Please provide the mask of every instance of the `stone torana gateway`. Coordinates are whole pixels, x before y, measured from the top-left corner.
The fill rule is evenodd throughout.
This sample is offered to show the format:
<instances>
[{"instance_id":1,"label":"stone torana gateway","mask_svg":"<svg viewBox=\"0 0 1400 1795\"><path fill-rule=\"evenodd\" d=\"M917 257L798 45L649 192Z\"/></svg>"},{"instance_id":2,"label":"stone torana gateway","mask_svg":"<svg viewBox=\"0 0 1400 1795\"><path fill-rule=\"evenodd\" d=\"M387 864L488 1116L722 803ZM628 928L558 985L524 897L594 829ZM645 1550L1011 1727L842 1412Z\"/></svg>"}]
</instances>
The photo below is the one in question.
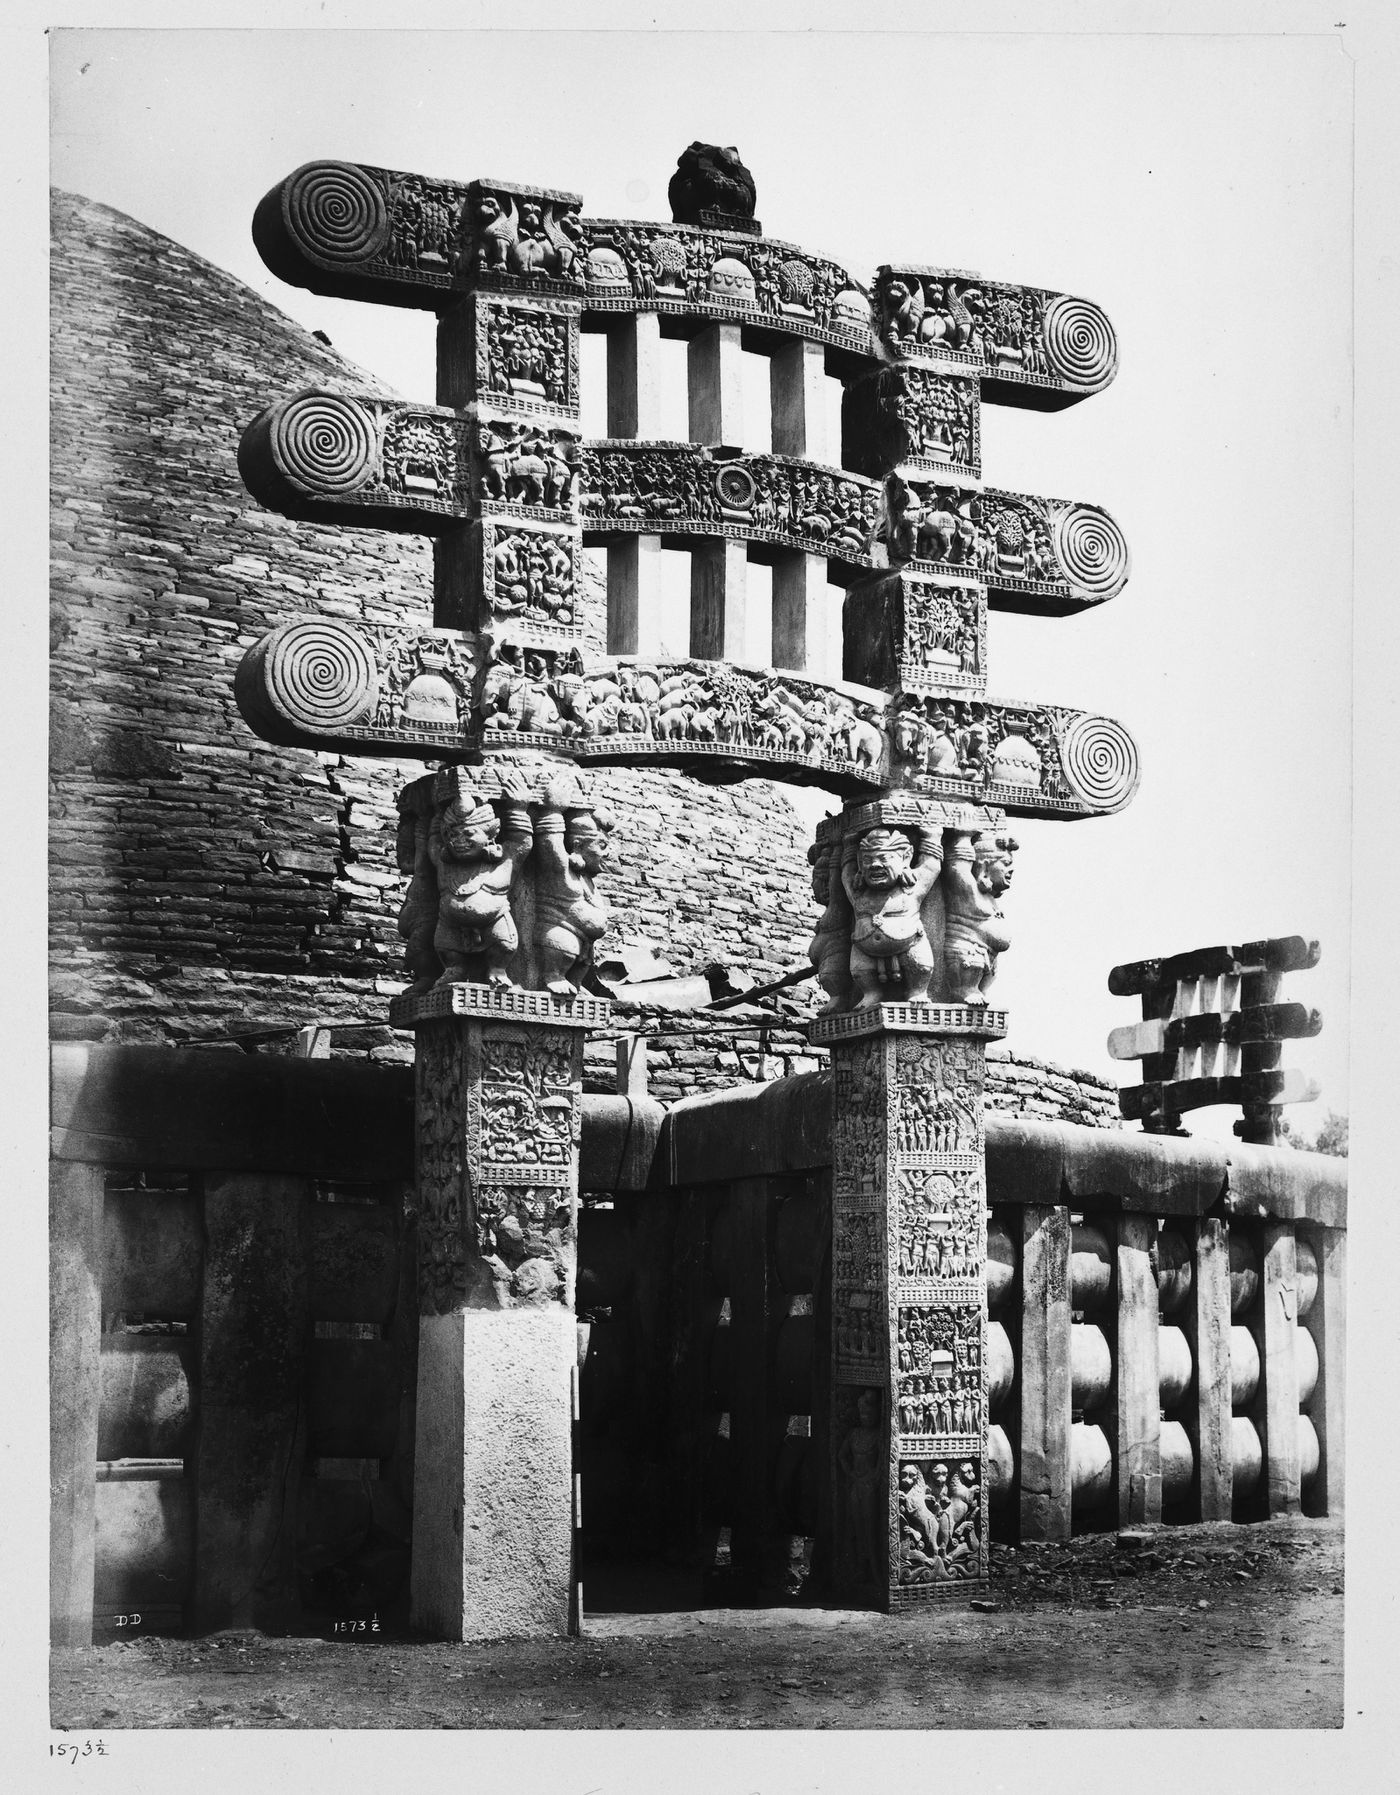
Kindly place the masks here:
<instances>
[{"instance_id":1,"label":"stone torana gateway","mask_svg":"<svg viewBox=\"0 0 1400 1795\"><path fill-rule=\"evenodd\" d=\"M833 1585L843 1600L895 1609L974 1588L987 1575L985 1044L1007 1028L990 999L1016 842L1007 820L1107 815L1129 802L1139 777L1133 740L1115 720L987 694L987 606L1058 618L1111 599L1127 579L1128 551L1115 522L1096 505L998 490L981 478L979 402L1058 410L1105 387L1117 368L1113 328L1090 301L930 266L883 265L866 284L832 261L763 235L739 153L695 143L679 158L669 223L583 217L580 195L490 179L456 183L338 161L306 164L262 200L252 228L265 262L284 279L327 295L433 310L439 317L436 406L305 390L274 402L245 431L239 465L253 494L290 517L429 534L435 546L433 627L366 629L321 616L291 617L250 650L237 675L242 714L270 742L430 762L400 793L400 867L411 878L400 921L411 984L390 1017L417 1034L421 1324L412 1588L414 1622L447 1638L563 1630L574 1621L573 1312L582 1040L609 1015L591 960L609 918L605 890L611 818L589 793L588 767L666 764L718 782L754 776L824 787L845 801L810 851L819 916L809 953L829 1003L810 1029L833 1062L832 1422ZM690 655L666 660L659 652L659 553L667 546L691 555ZM608 439L583 441L579 423L579 332L607 335ZM658 363L663 335L687 343L690 440L660 441ZM772 565L772 667L742 666L747 563ZM588 652L575 589L585 545L607 549L607 654ZM770 361L773 453L748 452L741 406L744 349ZM824 440L823 376L843 383L841 444ZM843 665L825 664L828 607L842 605Z\"/></svg>"}]
</instances>

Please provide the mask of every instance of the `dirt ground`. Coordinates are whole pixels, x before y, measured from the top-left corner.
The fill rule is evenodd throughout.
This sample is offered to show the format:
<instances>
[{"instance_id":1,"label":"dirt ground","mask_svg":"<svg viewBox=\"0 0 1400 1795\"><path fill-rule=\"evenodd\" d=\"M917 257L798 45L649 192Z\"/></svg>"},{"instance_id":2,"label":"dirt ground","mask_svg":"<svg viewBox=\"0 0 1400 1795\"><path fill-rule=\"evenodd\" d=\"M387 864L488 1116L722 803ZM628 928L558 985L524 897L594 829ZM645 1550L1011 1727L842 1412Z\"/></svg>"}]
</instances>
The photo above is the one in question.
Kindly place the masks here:
<instances>
[{"instance_id":1,"label":"dirt ground","mask_svg":"<svg viewBox=\"0 0 1400 1795\"><path fill-rule=\"evenodd\" d=\"M664 1608L638 1613L640 1585L599 1576L582 1636L571 1640L450 1646L384 1632L355 1640L226 1633L189 1641L149 1637L52 1655L51 1720L57 1729L656 1728L963 1728L1336 1727L1342 1725L1342 1535L1335 1523L1297 1521L1165 1528L1132 1550L1107 1533L1043 1548L994 1546L991 1597L977 1609L964 1600L897 1617L801 1606L762 1609Z\"/></svg>"}]
</instances>

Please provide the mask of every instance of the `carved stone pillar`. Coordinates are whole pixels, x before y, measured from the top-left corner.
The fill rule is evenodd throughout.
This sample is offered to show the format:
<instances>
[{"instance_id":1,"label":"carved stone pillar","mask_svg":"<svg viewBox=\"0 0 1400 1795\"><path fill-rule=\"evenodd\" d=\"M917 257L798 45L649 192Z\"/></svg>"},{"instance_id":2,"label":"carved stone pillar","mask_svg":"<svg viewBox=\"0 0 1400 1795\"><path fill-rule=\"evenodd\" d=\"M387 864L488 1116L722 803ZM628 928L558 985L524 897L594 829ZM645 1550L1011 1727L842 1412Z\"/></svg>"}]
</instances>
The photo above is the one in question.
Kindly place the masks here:
<instances>
[{"instance_id":1,"label":"carved stone pillar","mask_svg":"<svg viewBox=\"0 0 1400 1795\"><path fill-rule=\"evenodd\" d=\"M420 1327L419 1332L411 1613L412 1624L445 1640L548 1635L576 1631L575 1504L572 1435L576 1334L574 1311L578 1151L583 1045L587 1027L606 1019L607 1003L460 983L405 1002L395 1019L415 1026Z\"/></svg>"},{"instance_id":2,"label":"carved stone pillar","mask_svg":"<svg viewBox=\"0 0 1400 1795\"><path fill-rule=\"evenodd\" d=\"M415 1030L419 1330L411 1611L414 1625L448 1640L564 1633L576 1626L574 1418L576 1209L584 1036L609 1017L609 1003L580 993L608 910L597 885L611 823L568 766L524 757L506 770L448 768L408 785L401 797L400 854L415 873L400 920L416 985L390 1006L391 1023Z\"/></svg>"},{"instance_id":3,"label":"carved stone pillar","mask_svg":"<svg viewBox=\"0 0 1400 1795\"><path fill-rule=\"evenodd\" d=\"M838 1597L888 1611L947 1596L965 1598L987 1579L986 1202L983 1097L985 1041L1005 1034L1005 1013L984 1008L887 1003L815 1021L811 1038L830 1047L833 1071L832 1374L833 1584Z\"/></svg>"},{"instance_id":4,"label":"carved stone pillar","mask_svg":"<svg viewBox=\"0 0 1400 1795\"><path fill-rule=\"evenodd\" d=\"M987 1577L986 1194L983 1100L985 1041L1005 1035L1005 1013L989 1006L986 993L1007 940L998 901L1010 880L1014 846L997 811L891 795L822 822L814 852L814 893L826 906L809 951L831 1003L810 1027L812 1041L829 1047L832 1065L832 1579L837 1597L883 1610L974 1590Z\"/></svg>"}]
</instances>

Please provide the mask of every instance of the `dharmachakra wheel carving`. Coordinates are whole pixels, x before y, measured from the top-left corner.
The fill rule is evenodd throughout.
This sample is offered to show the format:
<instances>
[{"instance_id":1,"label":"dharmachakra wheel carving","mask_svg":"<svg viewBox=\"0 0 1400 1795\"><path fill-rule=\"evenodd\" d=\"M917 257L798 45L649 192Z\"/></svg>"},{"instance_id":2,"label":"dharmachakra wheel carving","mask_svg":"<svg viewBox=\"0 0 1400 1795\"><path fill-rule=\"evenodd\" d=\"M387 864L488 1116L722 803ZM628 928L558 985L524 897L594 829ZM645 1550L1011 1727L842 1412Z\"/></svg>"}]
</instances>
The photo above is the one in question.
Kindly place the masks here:
<instances>
[{"instance_id":1,"label":"dharmachakra wheel carving","mask_svg":"<svg viewBox=\"0 0 1400 1795\"><path fill-rule=\"evenodd\" d=\"M330 393L314 392L300 395L279 408L271 423L271 445L278 468L286 477L309 492L326 498L354 494L369 481L378 466L379 454L375 425L367 410L357 402Z\"/></svg>"},{"instance_id":2,"label":"dharmachakra wheel carving","mask_svg":"<svg viewBox=\"0 0 1400 1795\"><path fill-rule=\"evenodd\" d=\"M384 192L360 167L337 161L317 161L305 165L288 178L284 193L283 211L287 229L302 249L313 258L340 266L355 266L378 258L387 247L391 228Z\"/></svg>"},{"instance_id":3,"label":"dharmachakra wheel carving","mask_svg":"<svg viewBox=\"0 0 1400 1795\"><path fill-rule=\"evenodd\" d=\"M1075 718L1066 728L1059 744L1062 773L1073 794L1093 810L1103 812L1119 809L1129 801L1138 786L1140 774L1137 747L1129 733L1114 719L1097 715L1085 715Z\"/></svg>"},{"instance_id":4,"label":"dharmachakra wheel carving","mask_svg":"<svg viewBox=\"0 0 1400 1795\"><path fill-rule=\"evenodd\" d=\"M730 463L721 467L715 472L714 481L715 489L722 506L729 510L746 511L752 508L756 494L756 484L752 475L747 469Z\"/></svg>"},{"instance_id":5,"label":"dharmachakra wheel carving","mask_svg":"<svg viewBox=\"0 0 1400 1795\"><path fill-rule=\"evenodd\" d=\"M1120 591L1129 575L1129 553L1126 541L1116 522L1106 513L1093 506L1077 504L1065 507L1053 520L1053 539L1056 555L1070 586L1096 599L1106 599Z\"/></svg>"},{"instance_id":6,"label":"dharmachakra wheel carving","mask_svg":"<svg viewBox=\"0 0 1400 1795\"><path fill-rule=\"evenodd\" d=\"M1096 390L1109 383L1117 371L1117 343L1112 324L1100 308L1088 301L1068 296L1058 296L1046 308L1044 324L1045 351L1051 372L1069 383Z\"/></svg>"},{"instance_id":7,"label":"dharmachakra wheel carving","mask_svg":"<svg viewBox=\"0 0 1400 1795\"><path fill-rule=\"evenodd\" d=\"M361 722L373 714L378 698L378 668L368 641L354 627L325 619L303 619L281 626L269 640L264 663L264 677L268 693L281 715L306 731L327 732Z\"/></svg>"}]
</instances>

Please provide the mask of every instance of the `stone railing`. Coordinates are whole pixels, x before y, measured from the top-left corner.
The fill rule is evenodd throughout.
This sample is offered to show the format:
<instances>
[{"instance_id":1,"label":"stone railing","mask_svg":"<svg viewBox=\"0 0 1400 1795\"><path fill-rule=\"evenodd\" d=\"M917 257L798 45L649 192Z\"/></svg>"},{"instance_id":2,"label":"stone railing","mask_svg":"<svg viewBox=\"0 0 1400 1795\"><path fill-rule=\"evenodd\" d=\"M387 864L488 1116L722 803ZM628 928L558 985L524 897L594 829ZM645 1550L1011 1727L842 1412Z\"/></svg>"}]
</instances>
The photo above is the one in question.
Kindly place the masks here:
<instances>
[{"instance_id":1,"label":"stone railing","mask_svg":"<svg viewBox=\"0 0 1400 1795\"><path fill-rule=\"evenodd\" d=\"M56 1046L52 1147L52 1599L56 1642L110 1637L135 1613L145 1631L321 1624L393 1611L407 1578L416 1365L412 1080L407 1068L197 1050ZM988 1109L988 1454L996 1529L1031 1541L1128 1520L1238 1519L1342 1509L1345 1163L1288 1151L1034 1121ZM829 1521L824 1466L829 1395L830 1107L826 1078L810 1073L662 1106L639 1091L583 1098L577 1300L581 1364L578 1454L587 1549L683 1551L692 1564L777 1589L802 1583Z\"/></svg>"}]
</instances>

